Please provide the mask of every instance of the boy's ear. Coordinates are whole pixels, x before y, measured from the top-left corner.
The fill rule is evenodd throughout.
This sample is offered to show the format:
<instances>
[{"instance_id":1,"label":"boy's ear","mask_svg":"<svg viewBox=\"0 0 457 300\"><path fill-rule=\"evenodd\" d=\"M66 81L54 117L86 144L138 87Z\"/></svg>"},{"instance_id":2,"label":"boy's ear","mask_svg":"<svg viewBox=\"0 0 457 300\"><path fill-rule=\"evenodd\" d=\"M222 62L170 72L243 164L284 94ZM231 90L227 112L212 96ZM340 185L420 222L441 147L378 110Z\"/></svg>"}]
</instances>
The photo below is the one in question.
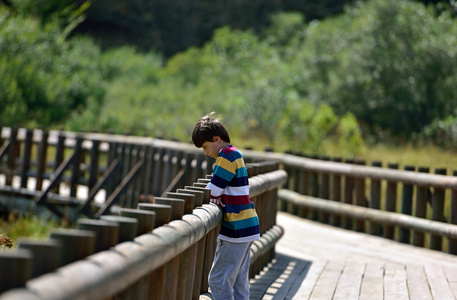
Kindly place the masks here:
<instances>
[{"instance_id":1,"label":"boy's ear","mask_svg":"<svg viewBox=\"0 0 457 300\"><path fill-rule=\"evenodd\" d=\"M213 142L219 142L221 140L220 136L213 136Z\"/></svg>"}]
</instances>

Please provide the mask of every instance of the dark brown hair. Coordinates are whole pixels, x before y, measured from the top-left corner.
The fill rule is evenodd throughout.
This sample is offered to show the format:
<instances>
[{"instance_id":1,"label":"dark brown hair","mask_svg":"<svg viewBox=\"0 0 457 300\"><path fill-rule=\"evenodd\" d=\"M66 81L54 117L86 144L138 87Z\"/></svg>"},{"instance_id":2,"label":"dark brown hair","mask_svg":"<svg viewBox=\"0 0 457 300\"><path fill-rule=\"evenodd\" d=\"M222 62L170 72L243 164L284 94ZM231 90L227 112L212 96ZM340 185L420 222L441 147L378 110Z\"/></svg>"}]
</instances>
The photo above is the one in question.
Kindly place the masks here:
<instances>
[{"instance_id":1,"label":"dark brown hair","mask_svg":"<svg viewBox=\"0 0 457 300\"><path fill-rule=\"evenodd\" d=\"M192 135L192 140L194 144L197 148L201 148L205 142L213 142L213 137L218 136L224 141L230 143L230 139L228 131L226 129L220 121L214 117L215 113L213 112L199 119L196 124L193 130Z\"/></svg>"}]
</instances>

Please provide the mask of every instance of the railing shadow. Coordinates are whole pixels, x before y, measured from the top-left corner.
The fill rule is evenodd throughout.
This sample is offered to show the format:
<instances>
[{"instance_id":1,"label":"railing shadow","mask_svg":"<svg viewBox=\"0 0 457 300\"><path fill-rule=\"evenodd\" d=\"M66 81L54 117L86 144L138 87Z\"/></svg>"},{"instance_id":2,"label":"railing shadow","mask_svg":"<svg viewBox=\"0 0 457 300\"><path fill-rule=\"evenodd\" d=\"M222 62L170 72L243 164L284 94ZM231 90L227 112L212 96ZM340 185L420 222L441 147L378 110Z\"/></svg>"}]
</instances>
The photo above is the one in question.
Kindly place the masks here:
<instances>
[{"instance_id":1,"label":"railing shadow","mask_svg":"<svg viewBox=\"0 0 457 300\"><path fill-rule=\"evenodd\" d=\"M250 300L267 299L294 299L294 297L300 289L305 279L308 275L313 262L282 254L277 253L275 259L258 275L251 280Z\"/></svg>"}]
</instances>

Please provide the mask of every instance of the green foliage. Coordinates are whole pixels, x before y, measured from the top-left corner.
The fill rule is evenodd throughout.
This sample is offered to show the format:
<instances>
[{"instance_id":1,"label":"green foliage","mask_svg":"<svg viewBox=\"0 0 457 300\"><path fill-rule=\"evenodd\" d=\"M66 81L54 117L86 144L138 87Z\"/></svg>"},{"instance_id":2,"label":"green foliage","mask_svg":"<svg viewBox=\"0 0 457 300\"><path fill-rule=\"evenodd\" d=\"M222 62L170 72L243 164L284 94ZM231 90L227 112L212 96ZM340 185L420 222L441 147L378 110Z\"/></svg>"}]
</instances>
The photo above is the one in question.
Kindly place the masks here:
<instances>
[{"instance_id":1,"label":"green foliage","mask_svg":"<svg viewBox=\"0 0 457 300\"><path fill-rule=\"evenodd\" d=\"M53 22L42 25L34 19L12 14L6 7L0 6L0 34L1 38L0 47L0 77L4 79L0 82L0 119L3 125L11 125L20 124L31 127L41 125L48 126L61 123L76 109L81 109L85 106L88 99L100 97L99 84L99 68L92 59L97 55L98 48L91 42L86 42L79 46L74 43L66 43L64 37L65 31Z\"/></svg>"},{"instance_id":2,"label":"green foliage","mask_svg":"<svg viewBox=\"0 0 457 300\"><path fill-rule=\"evenodd\" d=\"M329 103L339 115L351 111L374 132L377 127L393 135L409 137L434 120L443 118L455 112L457 107L455 86L457 82L456 40L457 24L445 11L438 15L432 7L428 8L419 3L403 0L381 0L377 1L361 1L356 5L347 9L346 14L336 18L313 24L308 28L302 52L297 56L297 65L308 67L303 73L303 80L309 83L303 92L315 103Z\"/></svg>"},{"instance_id":3,"label":"green foliage","mask_svg":"<svg viewBox=\"0 0 457 300\"><path fill-rule=\"evenodd\" d=\"M342 117L338 125L337 132L338 130L338 143L340 151L340 155L344 157L355 157L359 155L364 153L365 147L361 132L358 124L357 120L353 114L349 112Z\"/></svg>"},{"instance_id":4,"label":"green foliage","mask_svg":"<svg viewBox=\"0 0 457 300\"><path fill-rule=\"evenodd\" d=\"M9 238L4 242L9 242L6 246L12 245L15 246L17 245L17 240L22 237L27 237L37 239L44 239L48 237L50 232L53 228L59 227L60 225L53 221L44 220L34 216L16 216L11 213L6 221L0 219L0 240L2 236Z\"/></svg>"},{"instance_id":5,"label":"green foliage","mask_svg":"<svg viewBox=\"0 0 457 300\"><path fill-rule=\"evenodd\" d=\"M428 142L439 146L445 149L455 150L457 146L457 117L453 116L449 116L442 120L436 120L429 125L424 128L419 136L418 135L418 140L424 140Z\"/></svg>"},{"instance_id":6,"label":"green foliage","mask_svg":"<svg viewBox=\"0 0 457 300\"><path fill-rule=\"evenodd\" d=\"M268 146L287 145L306 152L322 152L330 139L349 156L356 156L363 152L364 144L360 123L372 133L388 133L409 138L431 123L423 137L436 134L439 122L454 114L457 108L455 87L457 83L456 39L457 23L445 10L438 12L419 3L402 0L359 1L337 17L306 23L299 13L281 13L271 17L271 25L260 34L251 31L223 27L215 31L212 39L199 48L195 47L179 53L165 61L161 55L154 52L141 52L131 45L102 51L90 38L77 36L68 39L67 31L74 18L64 13L47 19L26 17L0 8L0 73L5 80L0 81L0 115L3 125L12 124L58 126L64 124L70 131L92 130L190 140L190 133L197 119L213 110L221 114L233 137L248 139L254 137L268 142ZM77 7L74 16L80 15L84 8Z\"/></svg>"},{"instance_id":7,"label":"green foliage","mask_svg":"<svg viewBox=\"0 0 457 300\"><path fill-rule=\"evenodd\" d=\"M319 153L323 151L325 140L330 137L338 122L338 119L335 115L331 107L324 105L316 107L307 102L299 101L291 101L282 115L282 119L280 125L281 131L283 134L284 142L295 150L300 150L306 153Z\"/></svg>"}]
</instances>

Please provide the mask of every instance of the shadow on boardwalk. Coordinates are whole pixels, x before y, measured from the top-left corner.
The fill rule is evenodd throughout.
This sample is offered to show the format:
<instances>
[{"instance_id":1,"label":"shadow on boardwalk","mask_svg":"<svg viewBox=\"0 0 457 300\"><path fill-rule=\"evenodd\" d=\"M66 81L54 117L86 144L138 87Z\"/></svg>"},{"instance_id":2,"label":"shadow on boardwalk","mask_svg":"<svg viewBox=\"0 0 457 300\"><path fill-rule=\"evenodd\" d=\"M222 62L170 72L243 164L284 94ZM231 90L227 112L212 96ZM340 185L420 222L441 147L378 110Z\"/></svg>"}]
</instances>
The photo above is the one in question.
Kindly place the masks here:
<instances>
[{"instance_id":1,"label":"shadow on boardwalk","mask_svg":"<svg viewBox=\"0 0 457 300\"><path fill-rule=\"evenodd\" d=\"M251 288L250 299L254 300L261 299L296 299L301 296L296 294L300 290L302 294L304 288L300 289L306 278L313 263L312 262L295 258L281 254L277 254L276 259L254 279L251 279Z\"/></svg>"}]
</instances>

